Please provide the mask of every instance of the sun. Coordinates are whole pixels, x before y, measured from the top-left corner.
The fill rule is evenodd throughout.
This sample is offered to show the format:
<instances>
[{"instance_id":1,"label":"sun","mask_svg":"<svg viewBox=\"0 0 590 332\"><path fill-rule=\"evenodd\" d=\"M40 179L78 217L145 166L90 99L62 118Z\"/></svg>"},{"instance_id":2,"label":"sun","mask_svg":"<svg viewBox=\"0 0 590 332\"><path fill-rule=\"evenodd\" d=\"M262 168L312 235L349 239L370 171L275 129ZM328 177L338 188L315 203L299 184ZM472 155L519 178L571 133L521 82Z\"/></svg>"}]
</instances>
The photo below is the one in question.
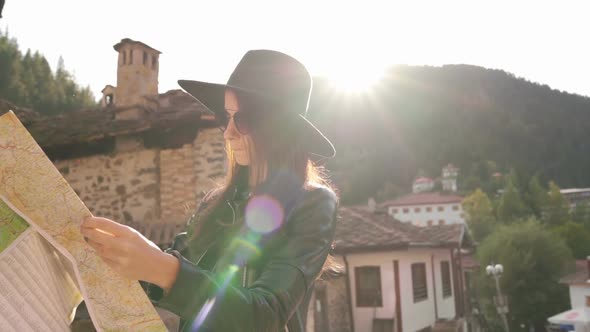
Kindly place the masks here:
<instances>
[{"instance_id":1,"label":"sun","mask_svg":"<svg viewBox=\"0 0 590 332\"><path fill-rule=\"evenodd\" d=\"M383 79L385 72L385 67L374 63L367 63L366 61L362 61L348 61L332 68L326 75L333 88L341 92L348 94L361 94L370 92Z\"/></svg>"}]
</instances>

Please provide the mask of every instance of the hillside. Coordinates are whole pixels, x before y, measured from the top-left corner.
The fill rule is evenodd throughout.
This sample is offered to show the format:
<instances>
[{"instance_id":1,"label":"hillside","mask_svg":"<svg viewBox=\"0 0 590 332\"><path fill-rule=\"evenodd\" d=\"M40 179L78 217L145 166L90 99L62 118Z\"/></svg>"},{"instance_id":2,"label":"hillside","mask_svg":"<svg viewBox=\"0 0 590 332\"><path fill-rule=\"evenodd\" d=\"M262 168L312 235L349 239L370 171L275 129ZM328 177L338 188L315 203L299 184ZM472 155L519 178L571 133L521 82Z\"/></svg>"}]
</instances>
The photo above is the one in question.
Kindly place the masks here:
<instances>
[{"instance_id":1,"label":"hillside","mask_svg":"<svg viewBox=\"0 0 590 332\"><path fill-rule=\"evenodd\" d=\"M538 173L543 181L554 180L562 187L590 186L590 98L552 90L547 86L530 82L500 70L493 70L467 65L449 65L440 67L397 66L389 70L387 76L373 93L353 96L337 95L322 79L316 79L310 115L333 141L337 148L337 157L326 164L333 170L333 179L341 188L343 199L348 202L364 202L368 196L376 194L386 183L394 193L409 190L409 185L419 169L424 175L438 176L443 165L450 162L461 168L461 181L475 177L485 181L491 171L489 161L494 161L496 171L505 172L513 167L522 172L530 174Z\"/></svg>"}]
</instances>

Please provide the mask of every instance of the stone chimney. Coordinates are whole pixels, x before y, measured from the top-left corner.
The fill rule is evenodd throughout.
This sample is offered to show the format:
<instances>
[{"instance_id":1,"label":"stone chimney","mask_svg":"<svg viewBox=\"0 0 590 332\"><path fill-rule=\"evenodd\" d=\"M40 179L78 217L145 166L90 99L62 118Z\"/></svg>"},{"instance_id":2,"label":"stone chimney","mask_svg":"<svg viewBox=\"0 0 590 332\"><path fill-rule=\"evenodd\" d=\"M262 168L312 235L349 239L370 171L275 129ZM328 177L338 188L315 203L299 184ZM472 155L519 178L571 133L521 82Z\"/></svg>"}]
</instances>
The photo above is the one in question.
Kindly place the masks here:
<instances>
[{"instance_id":1,"label":"stone chimney","mask_svg":"<svg viewBox=\"0 0 590 332\"><path fill-rule=\"evenodd\" d=\"M102 107L111 107L115 105L116 92L116 88L111 85L106 85L101 92L102 92L103 96L101 100L101 103Z\"/></svg>"},{"instance_id":2,"label":"stone chimney","mask_svg":"<svg viewBox=\"0 0 590 332\"><path fill-rule=\"evenodd\" d=\"M136 105L142 105L146 102L143 97L147 95L158 95L158 89L159 56L161 52L141 42L126 38L114 45L114 49L119 53L118 60L116 98L115 106L120 107L124 107Z\"/></svg>"}]
</instances>

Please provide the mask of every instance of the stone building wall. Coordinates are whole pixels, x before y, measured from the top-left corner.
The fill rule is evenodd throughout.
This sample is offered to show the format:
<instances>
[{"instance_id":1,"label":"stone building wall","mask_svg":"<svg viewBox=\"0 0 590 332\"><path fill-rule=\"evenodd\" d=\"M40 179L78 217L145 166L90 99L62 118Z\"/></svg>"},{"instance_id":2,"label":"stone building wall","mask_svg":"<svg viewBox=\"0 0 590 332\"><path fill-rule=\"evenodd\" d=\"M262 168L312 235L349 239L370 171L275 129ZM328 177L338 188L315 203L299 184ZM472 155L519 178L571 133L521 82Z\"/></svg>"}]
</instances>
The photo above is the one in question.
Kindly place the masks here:
<instances>
[{"instance_id":1,"label":"stone building wall","mask_svg":"<svg viewBox=\"0 0 590 332\"><path fill-rule=\"evenodd\" d=\"M128 152L109 155L99 155L76 159L57 161L54 164L94 215L107 217L126 224L154 222L158 217L158 179L157 150L141 150L134 152Z\"/></svg>"},{"instance_id":2,"label":"stone building wall","mask_svg":"<svg viewBox=\"0 0 590 332\"><path fill-rule=\"evenodd\" d=\"M161 150L160 155L160 194L161 218L163 222L180 223L180 219L185 220L190 211L194 210L195 198L195 179L193 155L193 148L192 144L186 144L178 149L173 149Z\"/></svg>"},{"instance_id":3,"label":"stone building wall","mask_svg":"<svg viewBox=\"0 0 590 332\"><path fill-rule=\"evenodd\" d=\"M197 200L203 197L208 191L217 186L222 185L226 171L225 161L226 159L225 148L225 144L222 131L216 128L201 130L193 143L194 153L193 151L195 182L195 195Z\"/></svg>"},{"instance_id":4,"label":"stone building wall","mask_svg":"<svg viewBox=\"0 0 590 332\"><path fill-rule=\"evenodd\" d=\"M347 278L344 276L340 276L325 281L326 285L326 293L328 314L329 326L331 332L350 332L352 329L352 325L348 306L350 301L347 294L346 287L346 282Z\"/></svg>"},{"instance_id":5,"label":"stone building wall","mask_svg":"<svg viewBox=\"0 0 590 332\"><path fill-rule=\"evenodd\" d=\"M193 142L176 149L147 149L141 148L131 151L66 160L54 161L55 165L94 215L103 216L134 227L160 224L184 224L187 218L197 205L200 198L222 180L225 173L225 152L222 132L217 129L205 129L200 132Z\"/></svg>"}]
</instances>

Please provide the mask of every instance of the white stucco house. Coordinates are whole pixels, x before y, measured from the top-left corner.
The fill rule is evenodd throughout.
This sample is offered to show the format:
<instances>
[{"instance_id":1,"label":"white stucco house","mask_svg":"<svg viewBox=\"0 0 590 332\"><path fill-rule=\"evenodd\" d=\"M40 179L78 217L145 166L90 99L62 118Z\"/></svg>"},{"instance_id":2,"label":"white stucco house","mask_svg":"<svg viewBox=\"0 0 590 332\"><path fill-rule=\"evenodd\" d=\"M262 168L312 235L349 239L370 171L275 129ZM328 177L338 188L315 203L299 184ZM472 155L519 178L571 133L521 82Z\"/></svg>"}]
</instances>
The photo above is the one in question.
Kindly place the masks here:
<instances>
[{"instance_id":1,"label":"white stucco house","mask_svg":"<svg viewBox=\"0 0 590 332\"><path fill-rule=\"evenodd\" d=\"M551 317L548 320L551 325L550 331L563 331L590 332L590 256L585 260L580 260L576 261L576 270L575 272L560 279L560 283L569 285L569 290L571 309L567 311Z\"/></svg>"},{"instance_id":2,"label":"white stucco house","mask_svg":"<svg viewBox=\"0 0 590 332\"><path fill-rule=\"evenodd\" d=\"M419 177L414 180L412 187L412 193L428 192L432 190L433 190L434 186L435 186L435 182L433 179L426 177Z\"/></svg>"},{"instance_id":3,"label":"white stucco house","mask_svg":"<svg viewBox=\"0 0 590 332\"><path fill-rule=\"evenodd\" d=\"M463 197L451 194L445 194L437 192L425 192L423 193L414 193L403 196L396 199L381 203L380 207L387 210L388 214L395 219L406 223L410 223L416 226L427 226L457 224L465 224L465 214L461 205Z\"/></svg>"},{"instance_id":4,"label":"white stucco house","mask_svg":"<svg viewBox=\"0 0 590 332\"><path fill-rule=\"evenodd\" d=\"M384 211L376 211L366 206L340 207L334 246L333 255L344 268L344 278L338 279L346 285L347 314L350 327L345 331L358 332L373 332L458 331L464 328L465 290L461 263L462 249L466 247L472 248L472 242L464 225L459 223L421 227L395 220ZM331 285L328 281L325 292L331 292ZM327 326L323 324L325 331L337 331ZM444 325L445 329L437 329L437 324ZM328 312L326 316L328 320L332 313Z\"/></svg>"}]
</instances>

